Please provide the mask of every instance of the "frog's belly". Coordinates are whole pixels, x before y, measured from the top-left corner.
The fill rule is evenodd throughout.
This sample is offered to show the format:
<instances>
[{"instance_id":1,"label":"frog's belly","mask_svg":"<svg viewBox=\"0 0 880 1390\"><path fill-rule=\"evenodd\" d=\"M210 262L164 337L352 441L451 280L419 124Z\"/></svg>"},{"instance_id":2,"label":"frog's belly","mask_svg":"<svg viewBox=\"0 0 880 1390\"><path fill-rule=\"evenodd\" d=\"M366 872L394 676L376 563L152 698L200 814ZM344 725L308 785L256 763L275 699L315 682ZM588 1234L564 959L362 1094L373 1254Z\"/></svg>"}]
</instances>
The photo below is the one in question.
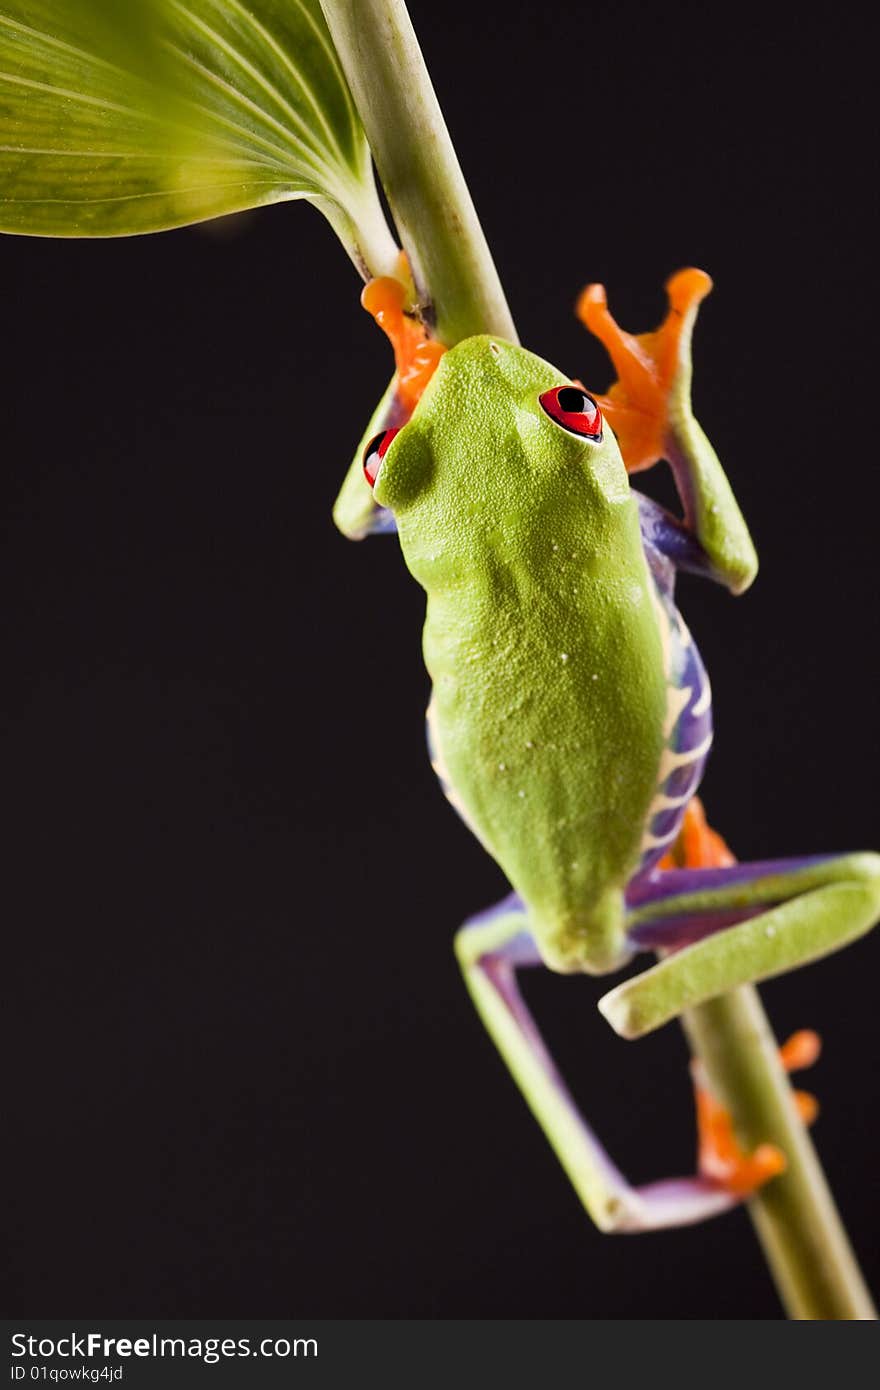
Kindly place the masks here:
<instances>
[{"instance_id":1,"label":"frog's belly","mask_svg":"<svg viewBox=\"0 0 880 1390\"><path fill-rule=\"evenodd\" d=\"M673 602L658 589L655 596L664 650L664 662L667 678L667 716L664 728L665 744L658 769L656 793L649 808L642 839L640 873L651 867L667 852L677 836L686 806L698 789L713 737L711 691L708 675L692 636Z\"/></svg>"}]
</instances>

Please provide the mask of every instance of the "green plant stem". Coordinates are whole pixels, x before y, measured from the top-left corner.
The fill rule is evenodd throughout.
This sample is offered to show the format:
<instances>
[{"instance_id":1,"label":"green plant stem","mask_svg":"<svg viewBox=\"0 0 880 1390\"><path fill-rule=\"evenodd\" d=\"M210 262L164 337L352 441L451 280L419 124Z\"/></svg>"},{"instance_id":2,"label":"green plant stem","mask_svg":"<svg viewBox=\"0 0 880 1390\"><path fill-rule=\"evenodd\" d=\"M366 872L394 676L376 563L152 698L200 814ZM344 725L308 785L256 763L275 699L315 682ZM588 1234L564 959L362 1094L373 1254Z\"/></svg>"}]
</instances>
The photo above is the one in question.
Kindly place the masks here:
<instances>
[{"instance_id":1,"label":"green plant stem","mask_svg":"<svg viewBox=\"0 0 880 1390\"><path fill-rule=\"evenodd\" d=\"M355 222L347 210L333 200L327 199L315 202L335 232L358 272L365 281L377 276L394 275L397 267L398 247L394 237L383 216L378 203L375 208L365 207Z\"/></svg>"},{"instance_id":2,"label":"green plant stem","mask_svg":"<svg viewBox=\"0 0 880 1390\"><path fill-rule=\"evenodd\" d=\"M732 1114L739 1141L750 1150L763 1142L773 1142L786 1154L787 1170L758 1192L749 1202L749 1211L782 1300L791 1318L814 1320L871 1320L877 1317L809 1135L797 1113L791 1088L756 988L745 985L684 1015L682 1022L693 1051L703 1065L712 1090Z\"/></svg>"},{"instance_id":3,"label":"green plant stem","mask_svg":"<svg viewBox=\"0 0 880 1390\"><path fill-rule=\"evenodd\" d=\"M449 346L469 335L489 332L516 341L506 300L453 149L404 4L399 0L320 0L374 154L374 158L419 286L435 306L438 335ZM876 1316L812 1145L796 1111L791 1090L756 990L743 987L689 1012L682 1021L693 1052L701 1062L713 1091L731 1111L739 1140L748 1148L773 1141L786 1153L788 1169L753 1198L748 1208L786 1309L792 1318L832 1320L871 1319Z\"/></svg>"},{"instance_id":4,"label":"green plant stem","mask_svg":"<svg viewBox=\"0 0 880 1390\"><path fill-rule=\"evenodd\" d=\"M357 107L420 294L440 340L449 346L477 333L491 333L516 343L517 335L493 261L453 147L403 0L321 0L321 5Z\"/></svg>"}]
</instances>

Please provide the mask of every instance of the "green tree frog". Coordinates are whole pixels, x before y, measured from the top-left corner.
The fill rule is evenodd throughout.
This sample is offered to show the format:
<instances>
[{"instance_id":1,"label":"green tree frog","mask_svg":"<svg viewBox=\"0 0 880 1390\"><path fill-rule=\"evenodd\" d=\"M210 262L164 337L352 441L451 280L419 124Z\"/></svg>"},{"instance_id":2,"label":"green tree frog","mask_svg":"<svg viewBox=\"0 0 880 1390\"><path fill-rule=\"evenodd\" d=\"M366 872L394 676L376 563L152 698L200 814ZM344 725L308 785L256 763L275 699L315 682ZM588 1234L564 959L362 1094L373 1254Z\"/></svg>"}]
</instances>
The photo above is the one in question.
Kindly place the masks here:
<instances>
[{"instance_id":1,"label":"green tree frog","mask_svg":"<svg viewBox=\"0 0 880 1390\"><path fill-rule=\"evenodd\" d=\"M700 1102L701 1164L696 1176L631 1187L576 1109L516 985L516 970L530 966L600 975L619 970L638 952L655 951L661 960L603 995L598 1008L620 1036L634 1039L738 985L767 978L820 957L866 932L880 917L880 855L860 853L738 864L704 823L696 794L712 738L711 690L699 653L673 599L676 573L687 569L741 593L754 579L758 560L730 484L691 407L691 340L697 309L712 283L701 271L684 270L668 281L669 313L657 332L634 337L618 329L599 286L588 287L579 300L579 315L607 347L619 377L606 396L594 396L536 354L491 336L473 337L445 351L404 312L406 293L397 281L372 281L365 300L398 348L398 373L372 421L337 504L336 520L350 536L396 528L406 565L427 595L424 654L433 687L427 721L432 762L447 796L510 882L512 893L468 922L457 935L457 957L483 1020L593 1219L604 1230L637 1230L689 1223L723 1210L779 1171L785 1157L771 1149L740 1154L718 1107L703 1093ZM664 458L671 465L684 515L676 518L631 487L629 475Z\"/></svg>"}]
</instances>

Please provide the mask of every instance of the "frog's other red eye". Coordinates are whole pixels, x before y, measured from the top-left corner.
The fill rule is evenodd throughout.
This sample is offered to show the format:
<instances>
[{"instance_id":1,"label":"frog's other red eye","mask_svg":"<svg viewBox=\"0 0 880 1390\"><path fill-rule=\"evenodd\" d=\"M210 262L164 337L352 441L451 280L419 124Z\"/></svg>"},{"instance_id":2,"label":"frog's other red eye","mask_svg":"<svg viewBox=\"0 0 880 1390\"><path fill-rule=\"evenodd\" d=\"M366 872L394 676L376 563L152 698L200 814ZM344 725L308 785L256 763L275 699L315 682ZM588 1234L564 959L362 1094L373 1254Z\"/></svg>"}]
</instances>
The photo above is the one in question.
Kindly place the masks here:
<instances>
[{"instance_id":1,"label":"frog's other red eye","mask_svg":"<svg viewBox=\"0 0 880 1390\"><path fill-rule=\"evenodd\" d=\"M591 396L579 387L564 385L544 392L538 397L542 408L553 420L569 432L595 442L602 441L602 416L598 406Z\"/></svg>"},{"instance_id":2,"label":"frog's other red eye","mask_svg":"<svg viewBox=\"0 0 880 1390\"><path fill-rule=\"evenodd\" d=\"M399 431L399 427L384 430L372 438L365 449L363 457L363 466L366 479L370 486L374 486L383 460L389 446L393 439Z\"/></svg>"}]
</instances>

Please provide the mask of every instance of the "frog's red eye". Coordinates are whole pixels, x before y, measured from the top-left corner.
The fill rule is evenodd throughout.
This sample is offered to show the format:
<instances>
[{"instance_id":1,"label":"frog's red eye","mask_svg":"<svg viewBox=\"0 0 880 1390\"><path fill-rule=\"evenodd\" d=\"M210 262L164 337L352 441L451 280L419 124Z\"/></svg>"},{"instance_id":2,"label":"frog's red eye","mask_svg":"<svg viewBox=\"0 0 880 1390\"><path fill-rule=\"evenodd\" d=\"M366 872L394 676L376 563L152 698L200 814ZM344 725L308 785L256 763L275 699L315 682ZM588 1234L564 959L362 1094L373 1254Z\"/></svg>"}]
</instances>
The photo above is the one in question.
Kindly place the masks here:
<instances>
[{"instance_id":1,"label":"frog's red eye","mask_svg":"<svg viewBox=\"0 0 880 1390\"><path fill-rule=\"evenodd\" d=\"M389 446L395 436L399 432L399 428L389 428L379 433L371 439L364 451L363 460L364 474L370 486L374 486L383 460Z\"/></svg>"},{"instance_id":2,"label":"frog's red eye","mask_svg":"<svg viewBox=\"0 0 880 1390\"><path fill-rule=\"evenodd\" d=\"M542 408L553 420L569 432L595 442L602 441L602 416L598 406L591 396L579 387L565 385L544 392L538 397Z\"/></svg>"}]
</instances>

